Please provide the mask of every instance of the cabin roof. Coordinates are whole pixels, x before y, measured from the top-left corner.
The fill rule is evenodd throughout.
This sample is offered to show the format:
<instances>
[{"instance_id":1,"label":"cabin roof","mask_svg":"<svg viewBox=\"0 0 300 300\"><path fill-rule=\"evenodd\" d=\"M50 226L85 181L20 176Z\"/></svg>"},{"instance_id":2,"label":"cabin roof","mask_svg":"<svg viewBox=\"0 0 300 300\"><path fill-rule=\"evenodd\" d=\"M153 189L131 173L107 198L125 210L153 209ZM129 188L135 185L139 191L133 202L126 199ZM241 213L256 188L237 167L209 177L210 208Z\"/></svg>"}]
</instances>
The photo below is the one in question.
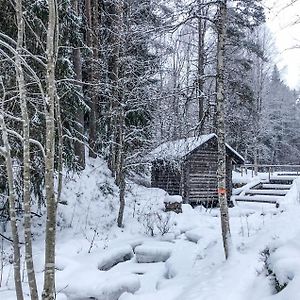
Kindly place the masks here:
<instances>
[{"instance_id":1,"label":"cabin roof","mask_svg":"<svg viewBox=\"0 0 300 300\"><path fill-rule=\"evenodd\" d=\"M158 146L158 147L151 151L148 157L153 161L156 160L167 160L169 161L174 160L178 160L182 159L197 148L208 142L210 140L215 137L218 137L213 132L212 134L202 135L198 137L192 137L166 142ZM232 157L239 163L244 163L244 158L236 151L226 143L227 153L229 152Z\"/></svg>"}]
</instances>

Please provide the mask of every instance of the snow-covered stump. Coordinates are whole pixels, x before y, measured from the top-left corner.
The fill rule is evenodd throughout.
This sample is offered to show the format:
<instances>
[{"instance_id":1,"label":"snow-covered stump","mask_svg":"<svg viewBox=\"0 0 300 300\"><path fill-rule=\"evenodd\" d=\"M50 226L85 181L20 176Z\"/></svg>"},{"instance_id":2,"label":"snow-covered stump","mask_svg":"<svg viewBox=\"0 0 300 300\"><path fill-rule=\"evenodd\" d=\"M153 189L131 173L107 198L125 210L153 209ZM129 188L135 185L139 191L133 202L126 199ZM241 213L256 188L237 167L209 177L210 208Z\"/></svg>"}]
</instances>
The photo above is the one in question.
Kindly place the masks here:
<instances>
[{"instance_id":1,"label":"snow-covered stump","mask_svg":"<svg viewBox=\"0 0 300 300\"><path fill-rule=\"evenodd\" d=\"M172 211L178 214L178 213L182 213L182 197L179 195L173 195L171 196L169 195L165 197L164 201L165 207L165 211L168 212L168 211Z\"/></svg>"},{"instance_id":2,"label":"snow-covered stump","mask_svg":"<svg viewBox=\"0 0 300 300\"><path fill-rule=\"evenodd\" d=\"M98 269L102 271L106 271L110 269L119 263L130 260L134 255L132 247L130 245L126 245L126 246L108 250L102 257L99 263L98 264Z\"/></svg>"},{"instance_id":3,"label":"snow-covered stump","mask_svg":"<svg viewBox=\"0 0 300 300\"><path fill-rule=\"evenodd\" d=\"M153 242L150 244L144 244L136 247L135 249L136 259L138 263L148 263L165 262L171 255L171 247L165 242Z\"/></svg>"}]
</instances>

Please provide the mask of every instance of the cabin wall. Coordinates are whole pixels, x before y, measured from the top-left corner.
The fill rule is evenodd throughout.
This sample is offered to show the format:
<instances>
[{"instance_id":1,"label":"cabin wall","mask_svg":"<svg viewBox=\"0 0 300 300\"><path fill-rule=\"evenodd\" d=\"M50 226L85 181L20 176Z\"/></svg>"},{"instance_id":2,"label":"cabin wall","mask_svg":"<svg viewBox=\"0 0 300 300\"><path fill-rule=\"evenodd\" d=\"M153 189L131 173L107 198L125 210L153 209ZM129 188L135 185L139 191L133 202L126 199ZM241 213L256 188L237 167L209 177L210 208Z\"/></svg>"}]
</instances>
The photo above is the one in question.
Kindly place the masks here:
<instances>
[{"instance_id":1,"label":"cabin wall","mask_svg":"<svg viewBox=\"0 0 300 300\"><path fill-rule=\"evenodd\" d=\"M151 187L155 187L163 189L170 195L181 195L181 172L175 167L172 164L161 161L157 161L152 163L151 174Z\"/></svg>"},{"instance_id":2,"label":"cabin wall","mask_svg":"<svg viewBox=\"0 0 300 300\"><path fill-rule=\"evenodd\" d=\"M181 164L181 169L175 168L173 164L158 160L152 163L151 182L151 186L163 189L171 195L182 195L185 203L189 203L193 205L203 204L207 207L218 205L217 180L217 166L218 162L217 139L213 138L203 145L197 148L190 153ZM226 168L227 176L226 181L227 197L229 202L232 192L232 174L233 164L232 157L229 152L226 158Z\"/></svg>"},{"instance_id":3,"label":"cabin wall","mask_svg":"<svg viewBox=\"0 0 300 300\"><path fill-rule=\"evenodd\" d=\"M218 160L217 139L213 139L200 148L192 152L187 158L184 164L185 175L183 178L183 197L185 201L193 204L201 203L207 206L215 206L218 202L218 195L217 191L218 187L217 174L217 164ZM227 155L226 158L226 173L227 175L226 180L227 198L229 202L232 194L232 158Z\"/></svg>"},{"instance_id":4,"label":"cabin wall","mask_svg":"<svg viewBox=\"0 0 300 300\"><path fill-rule=\"evenodd\" d=\"M184 179L186 181L183 185L185 188L183 194L185 201L194 204L202 203L208 206L215 205L218 200L217 187L217 161L218 157L217 148L217 142L213 139L204 145L199 149L190 153L187 157L185 163L188 167L188 173Z\"/></svg>"}]
</instances>

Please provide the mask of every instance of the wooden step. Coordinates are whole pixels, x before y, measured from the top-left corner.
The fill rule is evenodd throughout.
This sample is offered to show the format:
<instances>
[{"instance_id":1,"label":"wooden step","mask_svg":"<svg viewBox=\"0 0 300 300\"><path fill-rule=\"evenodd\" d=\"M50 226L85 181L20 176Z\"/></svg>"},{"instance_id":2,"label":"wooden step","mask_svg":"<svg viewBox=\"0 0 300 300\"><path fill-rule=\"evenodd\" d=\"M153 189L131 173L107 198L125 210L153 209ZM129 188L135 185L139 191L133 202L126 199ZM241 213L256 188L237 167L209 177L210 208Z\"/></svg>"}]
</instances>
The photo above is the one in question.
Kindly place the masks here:
<instances>
[{"instance_id":1,"label":"wooden step","mask_svg":"<svg viewBox=\"0 0 300 300\"><path fill-rule=\"evenodd\" d=\"M283 189L271 190L273 189L251 189L245 192L246 195L272 195L285 196L289 190Z\"/></svg>"},{"instance_id":2,"label":"wooden step","mask_svg":"<svg viewBox=\"0 0 300 300\"><path fill-rule=\"evenodd\" d=\"M275 175L280 176L300 176L300 173L298 172L286 172L284 173L278 173Z\"/></svg>"},{"instance_id":3,"label":"wooden step","mask_svg":"<svg viewBox=\"0 0 300 300\"><path fill-rule=\"evenodd\" d=\"M271 176L269 181L271 182L269 183L275 183L288 184L292 184L295 179L299 178L299 176Z\"/></svg>"},{"instance_id":4,"label":"wooden step","mask_svg":"<svg viewBox=\"0 0 300 300\"><path fill-rule=\"evenodd\" d=\"M275 184L267 183L263 183L262 186L263 189L267 189L280 190L286 190L290 189L292 185L290 184Z\"/></svg>"},{"instance_id":5,"label":"wooden step","mask_svg":"<svg viewBox=\"0 0 300 300\"><path fill-rule=\"evenodd\" d=\"M280 198L284 198L282 197L276 196L258 195L256 196L239 196L234 198L235 201L240 202L246 202L259 203L276 204L276 207L279 207L279 204Z\"/></svg>"}]
</instances>

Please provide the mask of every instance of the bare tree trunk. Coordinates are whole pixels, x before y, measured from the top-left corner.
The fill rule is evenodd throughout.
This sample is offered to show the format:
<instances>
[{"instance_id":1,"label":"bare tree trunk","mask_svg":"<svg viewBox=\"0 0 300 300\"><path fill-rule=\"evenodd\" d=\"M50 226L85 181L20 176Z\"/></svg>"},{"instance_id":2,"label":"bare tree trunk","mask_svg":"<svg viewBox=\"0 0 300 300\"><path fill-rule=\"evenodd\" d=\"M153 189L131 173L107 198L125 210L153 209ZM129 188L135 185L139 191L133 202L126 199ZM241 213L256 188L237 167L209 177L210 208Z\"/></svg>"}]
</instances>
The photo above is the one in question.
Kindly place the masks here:
<instances>
[{"instance_id":1,"label":"bare tree trunk","mask_svg":"<svg viewBox=\"0 0 300 300\"><path fill-rule=\"evenodd\" d=\"M123 218L125 206L125 195L126 185L125 176L124 153L124 123L125 121L123 108L121 105L118 110L119 111L118 116L118 120L117 131L116 136L117 134L117 151L116 156L117 154L116 160L117 166L116 181L119 187L119 196L120 204L117 222L119 228L123 226Z\"/></svg>"},{"instance_id":2,"label":"bare tree trunk","mask_svg":"<svg viewBox=\"0 0 300 300\"><path fill-rule=\"evenodd\" d=\"M28 281L31 297L32 300L38 299L38 294L35 274L33 261L32 248L31 218L31 208L30 185L30 146L29 119L27 107L25 80L21 60L24 32L24 23L22 7L22 0L16 0L16 8L18 31L17 45L16 68L17 79L19 88L19 93L23 123L23 185L24 217L24 225L25 247L25 257Z\"/></svg>"},{"instance_id":3,"label":"bare tree trunk","mask_svg":"<svg viewBox=\"0 0 300 300\"><path fill-rule=\"evenodd\" d=\"M57 205L55 196L54 181L54 168L55 146L55 99L56 93L55 72L57 49L58 30L57 17L57 5L56 0L48 0L49 12L49 17L47 35L47 72L46 76L47 94L45 101L46 131L46 146L45 169L46 200L47 206L46 234L45 245L45 260L44 285L42 299L47 300L54 300L56 296L55 293L55 248L56 226L56 215Z\"/></svg>"},{"instance_id":4,"label":"bare tree trunk","mask_svg":"<svg viewBox=\"0 0 300 300\"><path fill-rule=\"evenodd\" d=\"M122 49L122 36L121 38L122 30L123 4L123 0L118 0L108 4L108 10L110 17L110 21L109 23L111 30L109 43L113 50L111 52L108 62L109 69L108 74L110 82L111 90L110 96L111 132L112 137L110 150L111 150L109 162L110 162L110 168L116 180L116 183L119 187L119 197L120 203L117 221L118 226L122 228L125 203L125 191L126 187L125 174L124 151L124 130L125 126L124 103L122 92L123 89L120 85L120 57Z\"/></svg>"},{"instance_id":5,"label":"bare tree trunk","mask_svg":"<svg viewBox=\"0 0 300 300\"><path fill-rule=\"evenodd\" d=\"M80 141L76 141L74 146L75 150L75 155L77 156L79 165L81 169L85 169L85 156L84 133L84 111L82 106L80 104L76 114L77 120L76 118L77 129ZM81 53L80 48L76 47L73 50L73 62L75 74L76 83L76 87L78 92L79 97L83 100L82 79L82 64ZM79 5L78 0L73 0L73 8L77 16L79 15Z\"/></svg>"},{"instance_id":6,"label":"bare tree trunk","mask_svg":"<svg viewBox=\"0 0 300 300\"><path fill-rule=\"evenodd\" d=\"M97 34L94 30L98 30L94 23L95 19L93 10L98 10L98 4L96 0L91 6L91 0L85 0L85 10L88 28L87 27L86 42L87 45L93 53L90 57L90 64L88 72L89 76L89 81L92 82L94 81L95 71L95 66L94 68L95 61L95 57L97 50L98 45L95 45L95 38L93 35ZM93 158L97 158L96 145L96 138L97 106L97 97L92 88L89 94L90 101L89 124L89 156Z\"/></svg>"},{"instance_id":7,"label":"bare tree trunk","mask_svg":"<svg viewBox=\"0 0 300 300\"><path fill-rule=\"evenodd\" d=\"M204 86L205 80L204 82L205 66L205 36L207 28L207 20L205 20L202 16L207 14L208 9L207 7L203 7L204 3L204 1L202 0L198 0L199 15L198 20L198 59L197 90L198 97L199 115L198 120L199 118L199 122L201 122L204 116L204 100L205 102L204 93Z\"/></svg>"},{"instance_id":8,"label":"bare tree trunk","mask_svg":"<svg viewBox=\"0 0 300 300\"><path fill-rule=\"evenodd\" d=\"M225 76L225 67L224 63L225 53L226 33L227 11L227 0L220 0L218 3L218 10L217 31L218 35L217 50L217 67L216 90L217 95L216 99L217 103L217 125L218 147L218 168L217 172L218 178L218 194L220 206L221 221L223 242L226 260L229 257L231 240L229 218L226 187L226 155L225 132L224 112L225 100L225 86L224 82Z\"/></svg>"},{"instance_id":9,"label":"bare tree trunk","mask_svg":"<svg viewBox=\"0 0 300 300\"><path fill-rule=\"evenodd\" d=\"M117 222L119 228L123 226L123 221L125 205L125 195L126 185L125 176L124 159L123 146L124 140L123 131L120 127L120 138L119 142L122 143L118 146L120 147L118 166L118 172L119 190L119 199L120 203Z\"/></svg>"},{"instance_id":10,"label":"bare tree trunk","mask_svg":"<svg viewBox=\"0 0 300 300\"><path fill-rule=\"evenodd\" d=\"M19 241L19 237L17 223L15 205L16 199L14 183L12 163L10 148L6 126L4 119L4 95L2 102L2 108L0 114L0 128L2 132L2 138L4 147L2 151L5 158L9 189L9 207L10 221L12 234L14 257L14 277L16 293L17 300L24 300L21 278L20 253Z\"/></svg>"},{"instance_id":11,"label":"bare tree trunk","mask_svg":"<svg viewBox=\"0 0 300 300\"><path fill-rule=\"evenodd\" d=\"M119 179L117 174L118 172L118 159L119 155L118 153L119 149L118 142L119 139L118 134L118 125L121 121L119 118L119 114L118 112L121 105L119 82L119 67L120 49L121 20L121 2L122 1L118 0L108 4L107 10L109 14L109 23L110 31L109 44L112 49L109 56L108 61L108 74L109 82L111 87L110 92L110 128L111 136L110 149L109 166L113 174L116 178L117 184Z\"/></svg>"}]
</instances>

